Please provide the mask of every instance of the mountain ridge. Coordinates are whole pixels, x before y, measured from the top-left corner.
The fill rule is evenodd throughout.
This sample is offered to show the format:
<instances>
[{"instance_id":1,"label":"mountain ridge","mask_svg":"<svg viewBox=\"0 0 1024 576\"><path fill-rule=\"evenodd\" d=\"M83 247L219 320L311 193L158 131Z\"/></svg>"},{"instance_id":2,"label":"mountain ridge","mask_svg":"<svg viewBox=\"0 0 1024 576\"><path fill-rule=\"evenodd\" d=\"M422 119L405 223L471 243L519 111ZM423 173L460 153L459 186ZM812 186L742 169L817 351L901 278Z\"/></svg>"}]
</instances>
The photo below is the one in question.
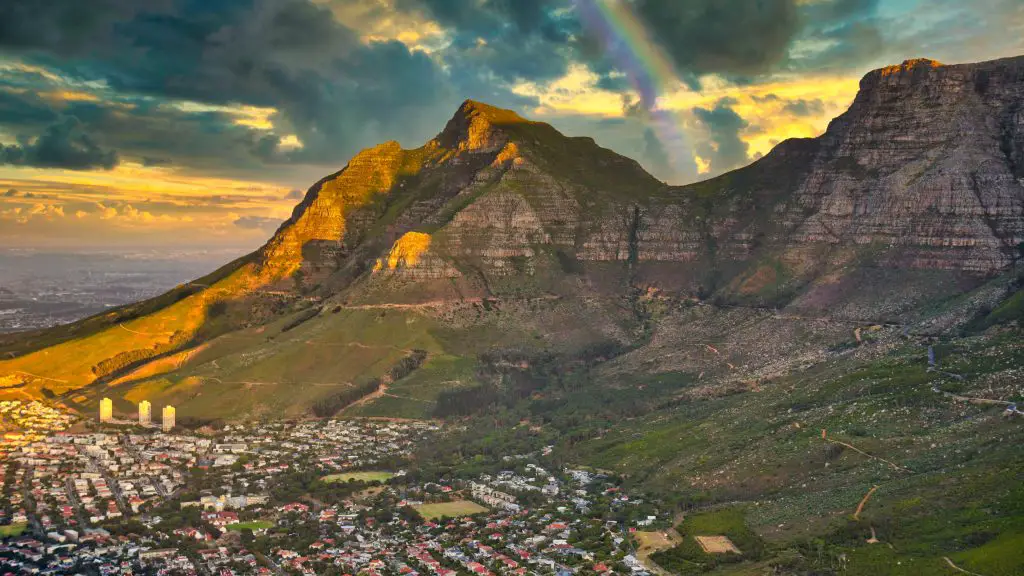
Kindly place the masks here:
<instances>
[{"instance_id":1,"label":"mountain ridge","mask_svg":"<svg viewBox=\"0 0 1024 576\"><path fill-rule=\"evenodd\" d=\"M680 574L1021 574L1024 539L1024 430L1016 407L1024 403L1024 274L1018 267L1024 223L1024 57L976 64L945 66L922 58L867 73L854 103L817 138L787 140L747 167L687 186L668 186L626 157L507 111L467 100L434 139L413 150L390 141L358 153L344 168L316 182L265 246L207 276L158 297L52 330L0 338L0 399L45 398L93 418L102 397L112 398L114 414L131 420L140 401L176 406L177 424L193 428L222 422L340 417L439 419L454 423L409 462L409 477L449 480L510 469L510 455L543 454L543 466L611 470L655 505L684 516L672 546L646 558L668 572ZM706 554L691 537L708 531L732 539L740 554Z\"/></svg>"},{"instance_id":2,"label":"mountain ridge","mask_svg":"<svg viewBox=\"0 0 1024 576\"><path fill-rule=\"evenodd\" d=\"M344 168L316 182L264 246L203 281L189 283L158 299L13 342L2 349L18 357L0 363L0 369L31 389L68 391L116 377L168 355L276 322L314 303L326 310L360 306L448 302L433 331L466 330L466 302L548 302L549 309L525 312L515 346L551 345L569 351L597 345L642 346L645 332L659 329L658 302L698 301L720 305L785 310L792 315L864 322L913 322L924 307L981 287L1016 261L1015 247L1024 239L1024 184L1015 177L1024 150L1024 118L1019 111L1024 85L1024 56L976 64L945 66L924 58L866 73L854 103L817 138L786 140L753 164L699 183L672 187L647 174L637 162L598 146L591 138L566 138L550 125L472 100L465 101L434 139L413 150L390 141L358 153ZM77 359L53 369L52 358L66 355ZM533 343L521 334L550 332ZM957 122L931 122L940 113Z\"/></svg>"}]
</instances>

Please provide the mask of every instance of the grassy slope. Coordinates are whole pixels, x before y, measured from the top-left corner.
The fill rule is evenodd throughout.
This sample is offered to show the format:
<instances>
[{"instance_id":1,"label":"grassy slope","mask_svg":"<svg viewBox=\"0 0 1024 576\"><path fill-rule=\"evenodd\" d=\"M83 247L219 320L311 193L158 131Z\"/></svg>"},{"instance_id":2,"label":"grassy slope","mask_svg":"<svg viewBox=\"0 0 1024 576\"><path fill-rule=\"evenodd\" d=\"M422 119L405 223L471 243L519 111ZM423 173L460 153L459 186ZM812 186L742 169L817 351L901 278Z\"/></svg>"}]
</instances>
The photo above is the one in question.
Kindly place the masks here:
<instances>
[{"instance_id":1,"label":"grassy slope","mask_svg":"<svg viewBox=\"0 0 1024 576\"><path fill-rule=\"evenodd\" d=\"M794 573L837 562L839 554L848 554L848 574L946 573L944 555L972 571L984 574L1017 574L1024 570L1024 559L1006 553L1021 542L1024 517L1024 457L1019 448L1024 436L1022 419L1003 416L1003 406L971 405L934 392L931 387L971 395L1019 400L1023 391L1015 374L1024 360L1024 345L1019 331L1014 331L957 341L940 353L943 369L966 376L964 381L927 371L924 348L907 342L870 361L844 357L809 371L770 382L751 392L681 405L627 421L574 449L581 461L629 474L631 481L691 503L746 502L741 510L747 525L773 544L769 556L800 555L804 560L792 560ZM822 428L829 436L908 469L903 470L822 439ZM856 522L851 516L868 489L879 485ZM808 559L811 541L824 545L827 560ZM886 546L865 544L872 527ZM695 561L689 550L679 554Z\"/></svg>"},{"instance_id":2,"label":"grassy slope","mask_svg":"<svg viewBox=\"0 0 1024 576\"><path fill-rule=\"evenodd\" d=\"M250 291L260 284L249 263L232 272L209 287L135 318L123 319L115 312L105 321L106 326L83 337L73 338L9 360L0 361L0 373L21 374L30 378L29 388L37 390L45 387L58 394L87 385L97 379L92 367L122 352L147 350L155 354L173 350L192 337L206 323L209 305ZM59 339L62 330L58 328L52 332Z\"/></svg>"},{"instance_id":3,"label":"grassy slope","mask_svg":"<svg viewBox=\"0 0 1024 576\"><path fill-rule=\"evenodd\" d=\"M948 329L943 337L903 335L902 329L864 329L859 347L850 334L822 359L806 366L794 365L772 378L736 379L731 370L701 377L697 369L663 373L644 355L629 353L610 363L615 369L565 371L526 400L507 400L485 411L485 417L465 420L469 431L449 444L427 449L422 459L444 471L448 465L472 474L469 455L521 453L554 443L559 462L613 470L686 513L687 520L706 513L732 524L719 530L747 550L746 538L764 549L723 563L680 549L680 557L722 574L930 574L954 574L945 558L968 570L984 575L1024 574L1024 559L1014 552L1024 539L1024 418L1005 415L1005 405L968 402L956 396L1024 402L1020 366L1024 365L1024 332L1012 320L1020 292L1014 292L967 324L975 329ZM672 354L659 332L673 328L663 323L655 331L652 346ZM927 344L934 345L940 369L928 369ZM698 344L704 342L699 331L715 327L692 324L690 333ZM853 515L867 492L877 486L857 519ZM936 326L924 317L921 325L929 332ZM933 313L944 316L950 311L938 305ZM724 321L739 325L731 310ZM869 544L872 528L881 544ZM695 532L684 522L679 531Z\"/></svg>"},{"instance_id":4,"label":"grassy slope","mask_svg":"<svg viewBox=\"0 0 1024 576\"><path fill-rule=\"evenodd\" d=\"M304 416L313 402L341 388L384 374L413 348L428 351L428 362L407 377L389 384L386 393L371 402L354 406L347 415L431 418L437 397L442 391L476 385L478 357L489 350L510 348L570 350L603 340L604 318L588 319L578 312L579 303L563 301L523 304L514 301L496 305L468 304L446 309L341 308L337 313L328 305L320 315L290 330L281 331L293 318L288 316L267 325L222 335L188 352L153 362L109 385L93 386L82 391L74 405L87 413L94 413L102 396L114 399L115 410L130 415L138 401L148 399L158 409L165 404L175 404L178 416L206 419L281 415Z\"/></svg>"},{"instance_id":5,"label":"grassy slope","mask_svg":"<svg viewBox=\"0 0 1024 576\"><path fill-rule=\"evenodd\" d=\"M217 283L238 270L251 260L253 256L249 255L232 261L206 276L189 283L181 285L159 296L143 301L123 306L65 325L49 329L0 335L0 354L19 356L44 348L57 345L72 339L84 338L105 330L119 323L124 322L162 310L200 291L202 287Z\"/></svg>"}]
</instances>

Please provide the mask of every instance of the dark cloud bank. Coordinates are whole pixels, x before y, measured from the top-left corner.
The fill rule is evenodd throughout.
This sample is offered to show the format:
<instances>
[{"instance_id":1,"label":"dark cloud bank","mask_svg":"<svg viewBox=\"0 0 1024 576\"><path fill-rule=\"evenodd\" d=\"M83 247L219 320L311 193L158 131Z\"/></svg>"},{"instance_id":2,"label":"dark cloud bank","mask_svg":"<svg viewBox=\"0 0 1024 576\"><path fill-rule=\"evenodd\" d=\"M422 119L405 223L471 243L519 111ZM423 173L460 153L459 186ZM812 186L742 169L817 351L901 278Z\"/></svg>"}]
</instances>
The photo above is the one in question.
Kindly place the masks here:
<instances>
[{"instance_id":1,"label":"dark cloud bank","mask_svg":"<svg viewBox=\"0 0 1024 576\"><path fill-rule=\"evenodd\" d=\"M172 164L209 171L256 170L284 163L339 164L361 147L392 138L416 145L432 135L462 99L473 98L515 108L537 104L532 99L511 93L510 85L519 80L543 82L562 76L573 62L584 62L600 75L603 88L626 90L602 41L580 22L573 0L397 0L395 9L433 18L448 30L452 43L432 57L395 41L364 44L357 33L334 19L328 6L300 0L7 0L0 2L0 54L55 71L70 80L103 82L112 96L99 102L75 102L61 109L27 91L2 91L4 87L42 86L50 81L27 72L0 79L0 127L21 137L21 143L3 148L4 163L84 169L107 168L128 155L150 165ZM702 75L716 73L736 82L749 82L776 71L848 63L878 48L877 0L835 0L804 5L795 0L633 0L635 10L672 59L683 81L697 88ZM734 164L745 151L736 142L744 120L728 116L725 103L712 110L693 110L716 139L716 167ZM231 115L218 110L184 110L169 104L182 99L212 106L246 105L277 108L274 134L237 124ZM667 161L654 136L633 119L642 147L627 151L660 166ZM801 37L828 40L830 48L810 59L792 60L789 49ZM295 133L305 146L297 149L280 147L282 134Z\"/></svg>"}]
</instances>

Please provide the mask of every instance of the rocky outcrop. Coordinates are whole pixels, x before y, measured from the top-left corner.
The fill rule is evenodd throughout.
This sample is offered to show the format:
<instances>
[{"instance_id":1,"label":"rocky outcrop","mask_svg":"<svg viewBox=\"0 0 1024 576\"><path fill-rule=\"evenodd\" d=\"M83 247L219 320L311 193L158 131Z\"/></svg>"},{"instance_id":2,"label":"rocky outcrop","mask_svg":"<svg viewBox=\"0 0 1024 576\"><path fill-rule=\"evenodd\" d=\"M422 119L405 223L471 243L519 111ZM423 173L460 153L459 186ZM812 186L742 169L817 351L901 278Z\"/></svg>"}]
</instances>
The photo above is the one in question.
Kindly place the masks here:
<instances>
[{"instance_id":1,"label":"rocky outcrop","mask_svg":"<svg viewBox=\"0 0 1024 576\"><path fill-rule=\"evenodd\" d=\"M755 164L705 182L674 188L657 182L631 161L598 146L592 139L565 137L546 124L528 121L511 112L467 100L437 137L418 150L406 151L392 142L359 154L345 169L314 186L294 214L262 252L265 266L295 271L320 282L342 268L365 270L376 278L392 277L415 281L458 277L468 267L487 277L532 276L558 258L561 266L614 265L630 271L635 282L662 284L681 291L766 302L799 298L802 290L839 294L855 269L872 268L949 271L985 276L1011 265L1024 238L1024 57L977 64L946 66L930 60L914 60L866 74L854 103L818 138L786 141Z\"/></svg>"},{"instance_id":2,"label":"rocky outcrop","mask_svg":"<svg viewBox=\"0 0 1024 576\"><path fill-rule=\"evenodd\" d=\"M1024 152L1024 125L1020 111L1024 102L1024 57L977 64L946 66L930 60L914 60L868 73L862 80L859 93L848 111L833 121L820 140L820 150L813 162L814 170L797 189L786 216L792 221L800 220L796 212L807 213L790 237L790 243L815 242L864 245L876 243L891 248L881 261L895 267L955 269L989 274L1010 264L1024 235L1024 187L1018 162Z\"/></svg>"}]
</instances>

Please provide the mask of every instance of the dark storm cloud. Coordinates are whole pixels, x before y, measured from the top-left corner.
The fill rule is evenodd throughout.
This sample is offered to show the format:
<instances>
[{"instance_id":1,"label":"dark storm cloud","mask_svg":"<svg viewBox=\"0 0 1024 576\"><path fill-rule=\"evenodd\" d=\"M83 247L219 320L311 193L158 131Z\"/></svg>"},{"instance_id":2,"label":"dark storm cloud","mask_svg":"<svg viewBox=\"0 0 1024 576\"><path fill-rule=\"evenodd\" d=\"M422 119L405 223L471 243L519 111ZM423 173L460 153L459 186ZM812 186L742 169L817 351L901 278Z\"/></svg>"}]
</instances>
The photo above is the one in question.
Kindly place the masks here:
<instances>
[{"instance_id":1,"label":"dark storm cloud","mask_svg":"<svg viewBox=\"0 0 1024 576\"><path fill-rule=\"evenodd\" d=\"M888 24L878 15L879 0L833 0L824 2L809 2L800 6L803 29L799 38L811 41L826 48L789 58L783 67L789 69L827 71L843 70L863 66L865 62L881 54L886 44L881 29Z\"/></svg>"},{"instance_id":2,"label":"dark storm cloud","mask_svg":"<svg viewBox=\"0 0 1024 576\"><path fill-rule=\"evenodd\" d=\"M8 164L24 166L62 168L77 170L99 169L111 169L119 162L116 151L102 149L89 135L82 131L80 122L75 117L69 117L61 122L50 126L39 136L31 140L26 139L14 145L0 146L0 164Z\"/></svg>"},{"instance_id":3,"label":"dark storm cloud","mask_svg":"<svg viewBox=\"0 0 1024 576\"><path fill-rule=\"evenodd\" d=\"M674 62L682 79L693 88L699 88L699 76L717 74L735 81L745 82L782 69L839 68L854 66L863 62L862 58L878 53L882 46L877 15L878 0L824 0L816 2L802 2L795 0L637 0L634 4L638 14ZM827 47L793 56L792 49L799 39Z\"/></svg>"},{"instance_id":4,"label":"dark storm cloud","mask_svg":"<svg viewBox=\"0 0 1024 576\"><path fill-rule=\"evenodd\" d=\"M7 77L0 77L0 127L35 126L52 123L59 118L59 114L53 109L52 105L30 91L23 89L17 91L5 90Z\"/></svg>"},{"instance_id":5,"label":"dark storm cloud","mask_svg":"<svg viewBox=\"0 0 1024 576\"><path fill-rule=\"evenodd\" d=\"M796 0L690 0L683 2L676 0L638 0L635 5L638 13L673 60L680 72L691 85L697 85L697 76L716 72L728 77L750 77L772 71L785 57L792 41L800 31L800 18Z\"/></svg>"},{"instance_id":6,"label":"dark storm cloud","mask_svg":"<svg viewBox=\"0 0 1024 576\"><path fill-rule=\"evenodd\" d=\"M698 107L693 109L693 114L706 131L708 135L707 139L696 144L695 148L699 156L710 162L709 171L713 174L718 174L746 164L748 160L748 145L740 139L740 133L750 125L731 108L737 101L727 98L722 98L710 109Z\"/></svg>"},{"instance_id":7,"label":"dark storm cloud","mask_svg":"<svg viewBox=\"0 0 1024 576\"><path fill-rule=\"evenodd\" d=\"M166 166L172 164L171 160L167 158L156 157L150 156L142 156L141 161L142 165L146 167L155 167Z\"/></svg>"},{"instance_id":8,"label":"dark storm cloud","mask_svg":"<svg viewBox=\"0 0 1024 576\"><path fill-rule=\"evenodd\" d=\"M216 111L189 112L159 101L143 100L126 109L120 106L89 102L75 103L67 108L67 113L79 118L94 132L106 135L105 141L121 150L131 150L144 157L157 158L164 164L180 164L201 168L205 171L227 173L232 169L254 169L261 166L262 161L258 154L261 141L265 137L262 132L236 123L236 117L227 113Z\"/></svg>"},{"instance_id":9,"label":"dark storm cloud","mask_svg":"<svg viewBox=\"0 0 1024 576\"><path fill-rule=\"evenodd\" d=\"M762 96L756 95L751 95L751 99L758 104L775 103L781 103L783 112L796 116L810 116L823 114L825 110L825 103L820 99L802 99L786 100L773 93L769 93Z\"/></svg>"},{"instance_id":10,"label":"dark storm cloud","mask_svg":"<svg viewBox=\"0 0 1024 576\"><path fill-rule=\"evenodd\" d=\"M180 0L150 3L105 0L81 22L74 22L82 13L77 0L40 3L33 0L8 0L1 10L0 48L18 52L24 60L47 67L77 81L100 80L116 93L144 95L158 99L187 100L217 105L245 104L278 109L274 125L297 135L305 147L284 152L277 148L278 139L243 137L245 154L262 161L340 162L359 147L386 137L404 136L417 142L436 132L436 115L453 111L460 97L447 91L443 72L428 56L397 42L363 44L356 33L338 23L327 9L306 0ZM212 120L205 126L209 135L222 129L233 130ZM199 140L200 131L189 141Z\"/></svg>"},{"instance_id":11,"label":"dark storm cloud","mask_svg":"<svg viewBox=\"0 0 1024 576\"><path fill-rule=\"evenodd\" d=\"M573 61L587 60L579 45L581 26L569 9L571 0L484 0L480 3L460 0L398 0L398 9L419 13L433 19L450 31L452 42L442 53L443 58L453 71L452 82L469 96L493 89L494 82L510 83L520 80L544 82L563 75ZM496 97L513 100L512 94L505 90Z\"/></svg>"},{"instance_id":12,"label":"dark storm cloud","mask_svg":"<svg viewBox=\"0 0 1024 576\"><path fill-rule=\"evenodd\" d=\"M172 2L162 0L141 2L134 0L49 0L43 1L23 0L8 0L0 4L0 45L17 50L43 49L59 54L73 54L96 45L97 41L103 46L107 45L115 34L114 27L116 23L128 19L138 12L140 5L145 4L150 10L160 7L167 7Z\"/></svg>"},{"instance_id":13,"label":"dark storm cloud","mask_svg":"<svg viewBox=\"0 0 1024 576\"><path fill-rule=\"evenodd\" d=\"M783 111L796 116L811 116L823 114L825 109L824 102L819 99L795 99L787 102L784 106Z\"/></svg>"},{"instance_id":14,"label":"dark storm cloud","mask_svg":"<svg viewBox=\"0 0 1024 576\"><path fill-rule=\"evenodd\" d=\"M274 230L282 223L280 219L256 216L244 216L234 220L234 225L246 229Z\"/></svg>"}]
</instances>

